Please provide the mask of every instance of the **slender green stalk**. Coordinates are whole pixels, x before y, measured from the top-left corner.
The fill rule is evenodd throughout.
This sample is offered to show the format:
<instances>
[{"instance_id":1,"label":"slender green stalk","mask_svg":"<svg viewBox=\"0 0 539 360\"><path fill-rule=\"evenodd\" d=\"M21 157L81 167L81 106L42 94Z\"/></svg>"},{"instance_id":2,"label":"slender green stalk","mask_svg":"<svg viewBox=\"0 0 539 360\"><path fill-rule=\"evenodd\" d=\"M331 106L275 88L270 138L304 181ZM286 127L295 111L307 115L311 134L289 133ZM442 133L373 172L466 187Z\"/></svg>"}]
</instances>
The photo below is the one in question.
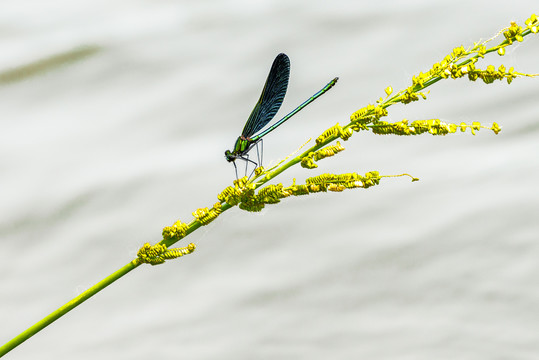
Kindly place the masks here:
<instances>
[{"instance_id":1,"label":"slender green stalk","mask_svg":"<svg viewBox=\"0 0 539 360\"><path fill-rule=\"evenodd\" d=\"M1 357L43 329L79 305L128 273L138 267L141 263L136 261L132 261L104 279L82 293L65 304L42 319L24 331L2 346L0 348L0 357Z\"/></svg>"}]
</instances>

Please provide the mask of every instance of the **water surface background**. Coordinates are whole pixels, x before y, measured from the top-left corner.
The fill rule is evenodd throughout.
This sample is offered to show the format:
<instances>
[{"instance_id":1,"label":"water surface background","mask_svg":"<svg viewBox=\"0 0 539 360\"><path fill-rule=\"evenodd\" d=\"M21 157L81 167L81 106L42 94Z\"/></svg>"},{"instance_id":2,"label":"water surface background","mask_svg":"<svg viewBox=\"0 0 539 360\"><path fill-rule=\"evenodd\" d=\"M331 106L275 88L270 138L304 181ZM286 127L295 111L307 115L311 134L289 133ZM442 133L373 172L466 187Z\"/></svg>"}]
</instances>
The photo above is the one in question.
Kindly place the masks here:
<instances>
[{"instance_id":1,"label":"water surface background","mask_svg":"<svg viewBox=\"0 0 539 360\"><path fill-rule=\"evenodd\" d=\"M141 244L159 242L161 229L179 219L190 222L193 210L216 203L216 195L234 179L233 167L224 160L223 152L232 146L259 95L274 57L280 52L288 53L292 64L290 84L281 112L289 111L336 76L341 77L336 87L264 140L266 164L281 158L337 122L345 124L352 112L384 95L384 87L408 87L412 75L427 70L455 47L491 37L513 20L521 23L539 9L535 0L496 4L490 1L407 2L311 1L4 1L0 5L0 241L0 344L9 339L90 286L132 260ZM198 244L195 254L156 267L142 266L11 352L9 359L181 358L190 359L536 359L539 352L539 160L539 79L524 79L488 85L463 80L441 82L430 89L429 100L390 108L390 121L438 118L450 122L497 122L504 127L499 136L487 131L440 137L401 137L355 134L338 157L319 162L318 170L293 169L279 179L285 184L327 172L364 172L377 170L385 174L411 173L422 180L413 184L406 178L385 180L376 188L287 199L254 215L234 208L184 241ZM478 66L503 63L522 72L539 73L539 38L530 36L523 43L509 49L504 59L492 54Z\"/></svg>"}]
</instances>

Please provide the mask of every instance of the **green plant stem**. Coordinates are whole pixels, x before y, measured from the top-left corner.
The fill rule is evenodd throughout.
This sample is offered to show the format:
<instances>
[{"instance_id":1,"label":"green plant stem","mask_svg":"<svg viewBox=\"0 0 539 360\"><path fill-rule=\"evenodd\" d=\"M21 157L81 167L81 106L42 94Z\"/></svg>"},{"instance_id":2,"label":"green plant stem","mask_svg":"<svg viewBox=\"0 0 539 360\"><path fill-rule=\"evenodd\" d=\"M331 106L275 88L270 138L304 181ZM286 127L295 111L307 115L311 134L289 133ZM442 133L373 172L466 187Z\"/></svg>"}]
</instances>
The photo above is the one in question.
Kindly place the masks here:
<instances>
[{"instance_id":1,"label":"green plant stem","mask_svg":"<svg viewBox=\"0 0 539 360\"><path fill-rule=\"evenodd\" d=\"M94 295L139 266L140 262L132 261L79 295L48 315L0 347L0 357L1 357L55 321Z\"/></svg>"},{"instance_id":2,"label":"green plant stem","mask_svg":"<svg viewBox=\"0 0 539 360\"><path fill-rule=\"evenodd\" d=\"M277 176L289 168L296 164L301 162L302 158L308 155L309 153L314 152L322 148L326 145L338 138L337 136L328 136L324 141L319 144L314 145L310 148L306 150L301 154L291 159L274 170L269 171L268 173L263 176L258 181L256 177L253 181L255 184L255 189L257 189ZM226 202L225 204L229 206Z\"/></svg>"}]
</instances>

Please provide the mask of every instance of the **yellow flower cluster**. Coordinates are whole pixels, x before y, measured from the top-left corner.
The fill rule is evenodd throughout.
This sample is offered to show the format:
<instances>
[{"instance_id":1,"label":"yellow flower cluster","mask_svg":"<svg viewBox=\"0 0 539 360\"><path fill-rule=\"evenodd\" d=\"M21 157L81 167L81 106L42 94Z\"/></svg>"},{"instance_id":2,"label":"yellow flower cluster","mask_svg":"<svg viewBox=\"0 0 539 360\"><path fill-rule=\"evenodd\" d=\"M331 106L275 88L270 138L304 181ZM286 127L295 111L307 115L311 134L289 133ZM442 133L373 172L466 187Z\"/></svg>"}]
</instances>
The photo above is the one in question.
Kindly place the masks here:
<instances>
[{"instance_id":1,"label":"yellow flower cluster","mask_svg":"<svg viewBox=\"0 0 539 360\"><path fill-rule=\"evenodd\" d=\"M153 265L157 265L165 262L165 260L177 258L194 252L195 248L196 248L195 244L191 243L186 247L180 248L167 249L167 246L163 244L150 245L149 243L145 243L139 250L137 254L137 258L135 261L139 263L147 263Z\"/></svg>"},{"instance_id":2,"label":"yellow flower cluster","mask_svg":"<svg viewBox=\"0 0 539 360\"><path fill-rule=\"evenodd\" d=\"M207 207L205 208L200 208L196 210L196 211L192 213L195 218L203 225L207 225L212 221L216 219L221 213L222 211L220 202L218 202L214 204L212 208L208 209Z\"/></svg>"},{"instance_id":3,"label":"yellow flower cluster","mask_svg":"<svg viewBox=\"0 0 539 360\"><path fill-rule=\"evenodd\" d=\"M166 241L171 241L175 242L181 239L186 236L186 232L188 228L188 225L183 223L179 220L178 220L171 226L164 227L162 233L163 239Z\"/></svg>"},{"instance_id":4,"label":"yellow flower cluster","mask_svg":"<svg viewBox=\"0 0 539 360\"><path fill-rule=\"evenodd\" d=\"M305 156L301 160L301 166L305 168L311 169L319 166L314 162L334 155L346 149L338 141L335 145L331 145L323 148L315 152L310 152Z\"/></svg>"}]
</instances>

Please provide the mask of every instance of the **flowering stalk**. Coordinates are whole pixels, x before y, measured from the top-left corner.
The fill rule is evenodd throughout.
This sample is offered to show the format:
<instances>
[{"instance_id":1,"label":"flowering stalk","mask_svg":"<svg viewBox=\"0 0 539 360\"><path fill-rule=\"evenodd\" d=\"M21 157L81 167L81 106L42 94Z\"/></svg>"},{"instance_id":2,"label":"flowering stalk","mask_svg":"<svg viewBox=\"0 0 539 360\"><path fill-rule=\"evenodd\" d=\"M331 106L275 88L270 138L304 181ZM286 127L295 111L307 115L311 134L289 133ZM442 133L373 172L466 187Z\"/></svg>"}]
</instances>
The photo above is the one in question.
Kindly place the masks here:
<instances>
[{"instance_id":1,"label":"flowering stalk","mask_svg":"<svg viewBox=\"0 0 539 360\"><path fill-rule=\"evenodd\" d=\"M491 39L475 44L467 49L462 46L454 49L451 53L425 73L420 73L412 78L412 84L407 88L399 91L394 95L391 87L386 88L386 99L380 98L375 105L368 105L351 114L349 123L343 126L336 124L321 134L316 140L314 145L300 154L286 159L269 169L257 168L253 179L244 178L234 181L234 185L226 188L217 196L218 201L210 208L202 208L193 212L194 219L187 224L180 221L164 228L162 232L162 240L156 245L144 244L135 259L47 316L0 347L0 357L4 355L23 342L104 288L144 263L154 265L161 264L166 260L184 256L193 252L195 248L194 243L182 248L170 249L168 248L202 226L207 225L225 211L235 206L247 211L260 211L267 204L277 204L285 197L306 195L318 192L340 192L348 189L367 188L379 184L382 177L410 176L414 182L418 179L407 174L397 175L381 175L376 171L371 171L362 176L356 173L334 174L323 174L307 178L304 184L296 184L295 179L289 187L281 184L270 185L255 191L290 167L299 163L303 168L312 169L317 167L316 162L342 152L344 148L338 140L333 146L329 144L339 139L346 141L356 132L367 131L383 135L418 135L422 134L445 135L470 129L473 134L481 129L491 129L496 135L501 129L495 122L490 126L485 126L477 122L470 124L451 124L435 119L409 121L406 119L393 123L380 120L387 115L389 107L398 103L405 104L427 97L424 90L441 80L467 78L472 81L480 79L486 84L505 79L509 85L513 79L520 77L534 77L538 74L517 73L512 67L508 70L502 65L497 69L491 65L482 70L476 65L484 56L495 51L502 57L505 53L505 48L512 45L515 41L521 42L525 36L537 33L539 23L536 16L532 15L526 22L524 29L513 22ZM505 39L491 48L486 47L487 43L497 38L502 33Z\"/></svg>"}]
</instances>

